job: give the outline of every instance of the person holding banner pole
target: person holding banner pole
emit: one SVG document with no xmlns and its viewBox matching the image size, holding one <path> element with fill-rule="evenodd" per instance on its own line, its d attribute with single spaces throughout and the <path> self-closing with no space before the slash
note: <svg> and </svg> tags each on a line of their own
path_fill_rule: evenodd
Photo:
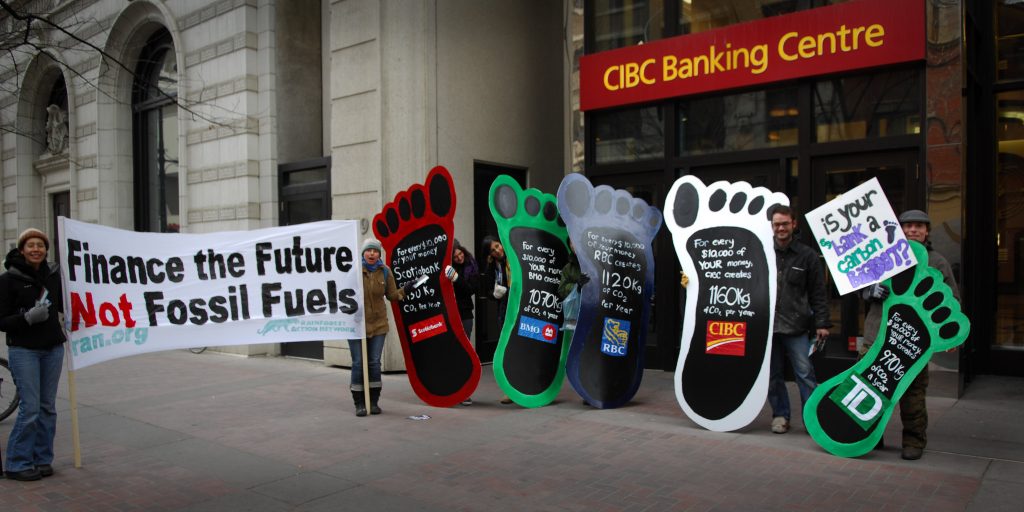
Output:
<svg viewBox="0 0 1024 512">
<path fill-rule="evenodd" d="M 7 254 L 4 264 L 7 271 L 0 276 L 0 329 L 6 333 L 10 368 L 20 396 L 18 415 L 10 434 L 7 448 L 6 477 L 13 480 L 30 481 L 53 475 L 53 449 L 56 426 L 56 394 L 61 374 L 66 339 L 57 315 L 63 308 L 59 266 L 46 261 L 49 245 L 49 238 L 39 229 L 29 228 L 19 235 L 17 247 Z"/>
<path fill-rule="evenodd" d="M 928 421 L 926 402 L 926 396 L 929 377 L 926 367 L 912 382 L 900 400 L 900 415 L 903 426 L 901 457 L 906 460 L 916 460 L 921 458 L 927 442 L 926 432 Z M 956 299 L 960 300 L 959 290 L 952 272 L 952 268 L 946 259 L 931 247 L 928 238 L 930 231 L 930 219 L 927 213 L 921 210 L 912 209 L 901 213 L 898 218 L 903 232 L 907 239 L 916 241 L 924 245 L 928 252 L 928 265 L 940 271 L 944 282 L 950 289 Z M 858 351 L 861 358 L 865 355 L 877 337 L 880 328 L 883 303 L 890 293 L 889 288 L 879 282 L 863 289 L 861 294 L 866 303 L 867 311 L 864 322 L 863 343 Z"/>
<path fill-rule="evenodd" d="M 367 402 L 371 414 L 380 414 L 379 399 L 382 387 L 381 374 L 381 357 L 386 336 L 389 329 L 385 297 L 391 301 L 402 301 L 415 284 L 411 281 L 402 288 L 398 288 L 392 271 L 383 263 L 382 256 L 383 249 L 380 241 L 371 238 L 365 240 L 362 246 L 362 266 L 364 293 L 365 338 L 348 340 L 352 358 L 352 365 L 350 387 L 355 407 L 356 416 L 363 417 L 367 415 Z"/>
</svg>

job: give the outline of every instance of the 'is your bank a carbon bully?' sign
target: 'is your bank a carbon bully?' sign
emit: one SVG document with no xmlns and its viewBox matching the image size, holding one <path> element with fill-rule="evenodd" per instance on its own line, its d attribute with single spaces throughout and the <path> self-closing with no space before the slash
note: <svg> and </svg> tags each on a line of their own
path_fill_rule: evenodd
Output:
<svg viewBox="0 0 1024 512">
<path fill-rule="evenodd" d="M 917 264 L 917 260 L 877 179 L 873 178 L 806 214 L 806 220 L 823 254 L 838 291 L 842 295 L 887 279 Z"/>
<path fill-rule="evenodd" d="M 180 348 L 335 339 L 361 338 L 364 334 L 362 282 L 355 221 L 327 221 L 260 230 L 201 234 L 168 234 L 132 232 L 60 218 L 61 273 L 65 296 L 65 319 L 69 329 L 69 349 L 75 369 L 129 355 Z"/>
</svg>

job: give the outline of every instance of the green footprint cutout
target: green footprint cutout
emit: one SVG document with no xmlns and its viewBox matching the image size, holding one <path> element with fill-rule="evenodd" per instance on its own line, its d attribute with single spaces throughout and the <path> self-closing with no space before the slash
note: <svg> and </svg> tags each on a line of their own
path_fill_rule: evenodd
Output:
<svg viewBox="0 0 1024 512">
<path fill-rule="evenodd" d="M 909 241 L 918 262 L 916 266 L 893 277 L 886 283 L 892 290 L 883 307 L 882 318 L 886 320 L 871 348 L 853 367 L 819 385 L 804 406 L 804 420 L 811 437 L 828 452 L 842 457 L 856 457 L 869 452 L 876 446 L 896 405 L 916 376 L 926 368 L 933 352 L 947 350 L 961 344 L 969 334 L 970 323 L 939 271 L 928 266 L 927 250 L 922 244 Z"/>
<path fill-rule="evenodd" d="M 568 262 L 568 232 L 558 213 L 555 196 L 532 188 L 524 191 L 510 176 L 501 175 L 492 183 L 489 195 L 490 210 L 497 224 L 498 234 L 509 262 L 510 282 L 507 311 L 495 355 L 493 369 L 497 384 L 509 398 L 523 407 L 539 407 L 551 403 L 560 391 L 565 372 L 564 366 L 570 340 L 567 333 L 560 331 L 563 317 L 557 291 L 562 267 Z"/>
</svg>

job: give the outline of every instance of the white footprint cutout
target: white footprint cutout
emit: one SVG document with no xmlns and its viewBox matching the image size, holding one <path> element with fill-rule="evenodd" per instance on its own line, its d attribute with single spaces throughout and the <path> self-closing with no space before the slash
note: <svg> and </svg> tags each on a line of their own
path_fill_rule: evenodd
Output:
<svg viewBox="0 0 1024 512">
<path fill-rule="evenodd" d="M 767 214 L 774 205 L 789 205 L 786 195 L 742 182 L 731 183 L 722 181 L 707 185 L 694 176 L 683 176 L 675 182 L 666 199 L 664 216 L 684 273 L 688 278 L 680 351 L 674 380 L 677 399 L 686 415 L 697 424 L 712 431 L 732 431 L 746 426 L 760 413 L 767 396 L 773 320 L 776 294 L 776 270 L 773 235 Z"/>
</svg>

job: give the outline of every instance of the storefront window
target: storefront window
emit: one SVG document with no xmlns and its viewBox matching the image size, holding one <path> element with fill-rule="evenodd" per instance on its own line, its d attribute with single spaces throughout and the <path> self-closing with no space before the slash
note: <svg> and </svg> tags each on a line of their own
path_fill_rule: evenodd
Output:
<svg viewBox="0 0 1024 512">
<path fill-rule="evenodd" d="M 813 100 L 817 142 L 828 142 L 913 134 L 921 133 L 921 73 L 915 69 L 845 77 L 817 82 L 813 89 Z"/>
<path fill-rule="evenodd" d="M 997 28 L 997 80 L 1024 79 L 1024 4 L 1019 0 L 998 0 L 996 4 Z"/>
<path fill-rule="evenodd" d="M 594 51 L 597 52 L 629 46 L 662 38 L 664 34 L 664 17 L 663 0 L 596 0 L 592 2 L 594 26 Z"/>
<path fill-rule="evenodd" d="M 679 105 L 678 132 L 680 153 L 684 155 L 692 155 L 736 151 L 794 145 L 798 143 L 798 122 L 797 91 L 795 86 L 768 90 L 681 101 Z"/>
<path fill-rule="evenodd" d="M 593 119 L 595 139 L 596 163 L 601 164 L 636 161 L 646 159 L 664 157 L 664 125 L 662 108 L 654 106 L 607 112 L 594 115 Z"/>
<path fill-rule="evenodd" d="M 997 181 L 996 193 L 997 293 L 996 332 L 994 347 L 1024 350 L 1024 90 L 997 94 L 996 130 L 998 142 Z"/>
<path fill-rule="evenodd" d="M 745 0 L 739 1 L 731 0 L 679 0 L 679 10 L 680 16 L 679 25 L 681 34 L 694 34 L 743 22 L 796 12 L 800 3 L 796 0 Z"/>
</svg>

